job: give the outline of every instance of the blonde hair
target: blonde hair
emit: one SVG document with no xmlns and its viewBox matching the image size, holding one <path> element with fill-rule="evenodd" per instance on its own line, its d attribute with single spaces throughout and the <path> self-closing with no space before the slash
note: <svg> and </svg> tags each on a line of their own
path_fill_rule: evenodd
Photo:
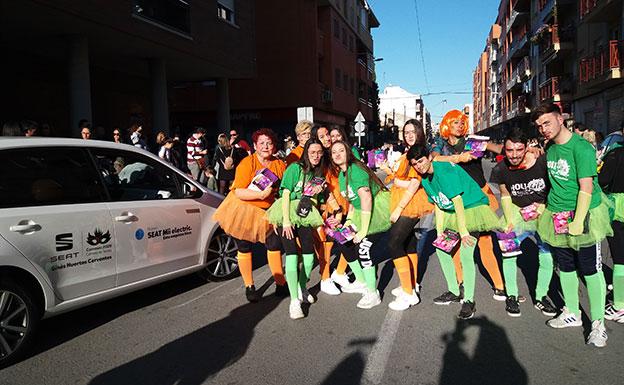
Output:
<svg viewBox="0 0 624 385">
<path fill-rule="evenodd" d="M 313 124 L 311 121 L 306 120 L 302 120 L 296 125 L 295 129 L 295 133 L 298 135 L 304 132 L 309 130 L 310 131 L 312 130 Z"/>
<path fill-rule="evenodd" d="M 156 138 L 156 143 L 159 145 L 163 145 L 165 141 L 166 137 L 165 133 L 161 131 L 157 133 Z"/>
<path fill-rule="evenodd" d="M 231 146 L 229 140 L 227 139 L 227 135 L 226 135 L 222 133 L 220 134 L 219 134 L 217 139 L 218 143 L 218 145 L 227 148 L 225 149 L 230 149 Z"/>
</svg>

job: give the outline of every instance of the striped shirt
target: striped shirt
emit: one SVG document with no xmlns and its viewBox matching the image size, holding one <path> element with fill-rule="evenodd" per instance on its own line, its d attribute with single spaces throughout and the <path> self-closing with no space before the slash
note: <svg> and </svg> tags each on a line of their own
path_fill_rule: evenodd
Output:
<svg viewBox="0 0 624 385">
<path fill-rule="evenodd" d="M 191 135 L 188 139 L 186 144 L 187 148 L 187 162 L 195 162 L 199 159 L 203 157 L 203 155 L 197 153 L 204 150 L 203 143 L 201 139 Z"/>
</svg>

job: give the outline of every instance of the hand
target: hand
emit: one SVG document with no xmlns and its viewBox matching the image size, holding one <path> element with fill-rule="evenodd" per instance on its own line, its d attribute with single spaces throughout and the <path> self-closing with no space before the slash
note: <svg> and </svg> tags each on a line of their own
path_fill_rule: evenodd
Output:
<svg viewBox="0 0 624 385">
<path fill-rule="evenodd" d="M 514 227 L 513 223 L 507 223 L 505 231 L 505 233 L 509 233 L 513 231 L 513 227 Z"/>
<path fill-rule="evenodd" d="M 473 155 L 469 150 L 458 155 L 458 162 L 456 163 L 465 163 L 475 159 L 477 159 L 477 157 Z"/>
<path fill-rule="evenodd" d="M 326 221 L 332 228 L 336 228 L 340 223 L 340 219 L 339 221 L 334 215 L 327 217 Z"/>
<path fill-rule="evenodd" d="M 539 147 L 529 146 L 527 149 L 527 151 L 534 154 L 536 158 L 544 154 L 544 150 L 543 149 Z"/>
<path fill-rule="evenodd" d="M 355 236 L 353 240 L 353 241 L 355 244 L 359 244 L 365 237 L 366 239 L 366 234 L 362 232 L 357 232 Z"/>
<path fill-rule="evenodd" d="M 268 186 L 268 187 L 261 191 L 260 194 L 260 200 L 263 200 L 269 197 L 271 194 L 273 190 L 272 186 Z"/>
<path fill-rule="evenodd" d="M 402 210 L 400 207 L 397 207 L 392 213 L 390 217 L 390 219 L 391 223 L 395 223 L 399 218 L 401 216 Z"/>
<path fill-rule="evenodd" d="M 323 183 L 322 185 L 314 186 L 312 190 L 312 194 L 313 196 L 318 194 L 322 192 L 323 191 L 325 187 Z"/>
<path fill-rule="evenodd" d="M 462 246 L 467 247 L 471 247 L 475 246 L 477 240 L 476 239 L 476 238 L 470 235 L 464 235 L 466 236 L 462 236 L 461 240 Z"/>
<path fill-rule="evenodd" d="M 584 225 L 583 222 L 574 220 L 568 224 L 568 233 L 571 235 L 577 236 L 582 234 L 584 229 Z"/>
<path fill-rule="evenodd" d="M 287 239 L 290 240 L 294 238 L 292 227 L 290 224 L 284 224 L 284 225 L 282 229 L 282 236 Z"/>
</svg>

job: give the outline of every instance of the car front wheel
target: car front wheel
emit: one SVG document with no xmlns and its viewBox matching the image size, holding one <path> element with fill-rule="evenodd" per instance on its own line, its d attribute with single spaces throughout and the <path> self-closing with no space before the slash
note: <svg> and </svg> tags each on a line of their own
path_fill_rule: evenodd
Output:
<svg viewBox="0 0 624 385">
<path fill-rule="evenodd" d="M 239 272 L 237 257 L 237 246 L 234 238 L 219 230 L 213 237 L 208 248 L 208 253 L 206 265 L 203 271 L 206 278 L 213 281 L 226 280 L 236 276 Z"/>
<path fill-rule="evenodd" d="M 41 315 L 41 310 L 34 300 L 30 292 L 11 280 L 6 280 L 0 283 L 0 368 L 4 367 L 18 360 L 29 348 L 33 341 L 33 336 L 39 323 Z"/>
</svg>

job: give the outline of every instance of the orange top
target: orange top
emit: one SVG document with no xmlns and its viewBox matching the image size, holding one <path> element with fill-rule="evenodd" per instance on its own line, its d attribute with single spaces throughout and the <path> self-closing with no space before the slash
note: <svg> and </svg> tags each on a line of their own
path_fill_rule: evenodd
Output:
<svg viewBox="0 0 624 385">
<path fill-rule="evenodd" d="M 258 159 L 255 153 L 244 158 L 236 168 L 235 178 L 231 190 L 234 190 L 240 188 L 244 189 L 249 187 L 253 178 L 258 172 L 264 168 Z M 274 184 L 273 191 L 265 200 L 247 200 L 246 202 L 264 209 L 269 208 L 275 200 L 275 196 L 279 188 L 280 182 Z M 268 169 L 271 171 L 281 180 L 283 176 L 286 166 L 284 162 L 274 157 L 270 162 Z"/>
<path fill-rule="evenodd" d="M 326 175 L 327 186 L 330 192 L 334 197 L 336 201 L 339 205 L 343 213 L 344 214 L 348 213 L 348 207 L 349 203 L 346 199 L 340 192 L 339 181 L 338 176 L 333 174 L 331 170 L 327 170 Z"/>
<path fill-rule="evenodd" d="M 287 157 L 286 156 L 285 161 L 287 166 L 293 163 L 298 161 L 301 157 L 303 153 L 304 147 L 300 146 L 298 146 L 291 150 L 291 151 Z"/>
<path fill-rule="evenodd" d="M 415 194 L 403 210 L 401 215 L 409 217 L 419 217 L 433 211 L 433 204 L 428 201 L 428 198 L 422 186 L 419 187 Z M 414 168 L 410 166 L 405 154 L 398 160 L 399 166 L 394 176 L 395 179 L 406 180 L 417 179 L 421 182 L 421 177 Z M 398 206 L 406 190 L 393 184 L 390 189 L 391 195 L 391 210 L 394 211 Z"/>
</svg>

